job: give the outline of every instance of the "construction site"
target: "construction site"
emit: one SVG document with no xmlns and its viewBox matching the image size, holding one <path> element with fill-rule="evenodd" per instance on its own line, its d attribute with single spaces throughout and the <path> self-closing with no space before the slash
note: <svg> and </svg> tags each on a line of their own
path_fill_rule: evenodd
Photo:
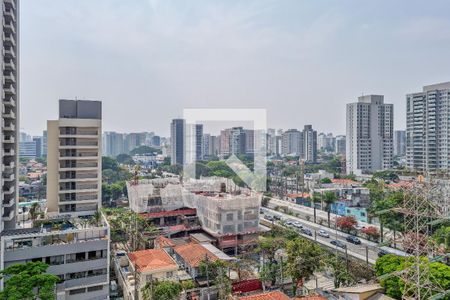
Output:
<svg viewBox="0 0 450 300">
<path fill-rule="evenodd" d="M 209 238 L 215 241 L 214 245 L 225 252 L 235 254 L 257 243 L 260 229 L 259 222 L 259 212 L 262 194 L 247 189 L 238 187 L 232 180 L 218 177 L 208 177 L 197 179 L 189 179 L 182 182 L 176 178 L 171 178 L 131 181 L 127 183 L 130 209 L 144 217 L 151 220 L 154 225 L 165 229 L 164 234 L 169 237 L 180 236 L 202 232 Z"/>
</svg>

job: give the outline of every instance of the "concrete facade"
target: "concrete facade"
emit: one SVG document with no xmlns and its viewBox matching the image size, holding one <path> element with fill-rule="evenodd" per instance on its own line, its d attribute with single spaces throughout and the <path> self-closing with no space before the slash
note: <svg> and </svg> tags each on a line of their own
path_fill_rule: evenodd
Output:
<svg viewBox="0 0 450 300">
<path fill-rule="evenodd" d="M 450 166 L 450 99 L 450 82 L 422 87 L 424 91 L 416 93 L 406 95 L 407 105 L 406 152 L 408 169 L 422 173 L 431 175 L 443 172 L 448 173 Z"/>
<path fill-rule="evenodd" d="M 347 174 L 359 174 L 368 173 L 391 168 L 393 161 L 393 104 L 384 104 L 384 96 L 380 95 L 367 95 L 358 98 L 358 102 L 347 104 L 346 125 L 346 168 Z"/>
<path fill-rule="evenodd" d="M 101 102 L 81 100 L 74 101 L 70 100 L 60 100 L 60 119 L 48 121 L 48 152 L 47 203 L 48 211 L 54 213 L 76 215 L 93 215 L 101 206 Z"/>
</svg>

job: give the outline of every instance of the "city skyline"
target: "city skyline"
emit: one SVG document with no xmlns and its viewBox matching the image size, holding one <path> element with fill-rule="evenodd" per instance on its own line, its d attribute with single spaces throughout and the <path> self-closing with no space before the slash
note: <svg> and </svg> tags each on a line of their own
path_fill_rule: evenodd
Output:
<svg viewBox="0 0 450 300">
<path fill-rule="evenodd" d="M 329 132 L 332 127 L 336 135 L 345 133 L 345 104 L 363 94 L 384 94 L 387 102 L 394 104 L 396 113 L 394 126 L 396 130 L 406 128 L 406 95 L 418 86 L 447 81 L 450 62 L 441 59 L 450 41 L 450 22 L 445 14 L 445 1 L 435 1 L 433 5 L 411 0 L 406 8 L 402 3 L 359 3 L 348 1 L 343 3 L 266 1 L 214 3 L 209 2 L 127 1 L 126 5 L 118 1 L 39 1 L 22 1 L 21 41 L 24 45 L 22 53 L 22 101 L 28 110 L 23 112 L 21 128 L 35 135 L 45 128 L 45 120 L 56 114 L 57 100 L 61 98 L 89 98 L 103 100 L 105 111 L 104 129 L 110 131 L 144 131 L 150 129 L 168 137 L 170 119 L 182 116 L 182 108 L 207 107 L 268 108 L 268 125 L 274 128 L 300 128 L 304 124 L 311 124 L 320 132 Z M 429 43 L 434 32 L 438 32 L 439 43 Z M 47 82 L 53 82 L 54 89 L 44 88 Z"/>
</svg>

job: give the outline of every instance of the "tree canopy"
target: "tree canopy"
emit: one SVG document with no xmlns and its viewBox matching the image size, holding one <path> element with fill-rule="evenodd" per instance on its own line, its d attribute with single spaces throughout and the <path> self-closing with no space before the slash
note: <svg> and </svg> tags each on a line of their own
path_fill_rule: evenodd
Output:
<svg viewBox="0 0 450 300">
<path fill-rule="evenodd" d="M 4 289 L 0 293 L 0 299 L 16 300 L 29 299 L 38 299 L 47 300 L 56 299 L 55 290 L 55 286 L 59 279 L 60 278 L 54 275 L 45 273 L 49 265 L 41 262 L 29 262 L 25 264 L 15 264 L 1 271 L 0 272 L 5 279 Z"/>
</svg>

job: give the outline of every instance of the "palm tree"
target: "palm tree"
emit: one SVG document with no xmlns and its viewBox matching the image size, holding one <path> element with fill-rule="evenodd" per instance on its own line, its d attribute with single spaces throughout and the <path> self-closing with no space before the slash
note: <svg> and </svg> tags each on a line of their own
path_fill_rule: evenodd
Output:
<svg viewBox="0 0 450 300">
<path fill-rule="evenodd" d="M 101 219 L 102 215 L 101 217 L 101 212 L 97 211 L 96 211 L 92 217 L 92 222 L 95 226 L 99 226 Z"/>
<path fill-rule="evenodd" d="M 328 227 L 332 226 L 330 224 L 331 205 L 336 202 L 337 198 L 336 194 L 334 192 L 330 191 L 326 191 L 324 195 L 324 199 L 323 200 L 325 203 L 325 209 L 327 212 L 328 223 Z"/>
<path fill-rule="evenodd" d="M 311 199 L 312 200 L 312 204 L 314 213 L 314 223 L 318 223 L 316 221 L 316 203 L 320 203 L 322 201 L 322 197 L 323 195 L 317 192 L 314 192 Z"/>
<path fill-rule="evenodd" d="M 30 216 L 32 221 L 34 221 L 37 217 L 38 216 L 40 207 L 38 202 L 36 202 L 32 204 L 29 211 Z"/>
</svg>

